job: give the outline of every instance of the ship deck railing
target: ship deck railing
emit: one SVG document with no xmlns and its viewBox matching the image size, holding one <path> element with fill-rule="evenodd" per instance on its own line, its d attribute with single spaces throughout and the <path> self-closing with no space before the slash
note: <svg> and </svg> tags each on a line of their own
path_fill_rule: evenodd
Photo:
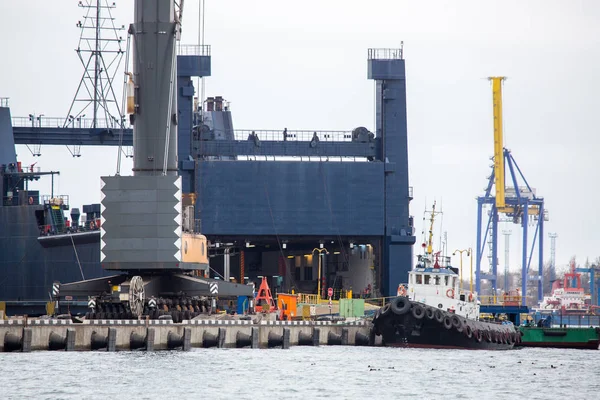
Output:
<svg viewBox="0 0 600 400">
<path fill-rule="evenodd" d="M 260 130 L 238 129 L 233 131 L 235 140 L 243 141 L 252 139 L 254 134 L 261 141 L 303 141 L 310 142 L 315 137 L 317 137 L 319 141 L 330 142 L 352 142 L 352 131 L 332 131 L 310 130 Z"/>
<path fill-rule="evenodd" d="M 523 296 L 510 295 L 506 296 L 501 295 L 499 296 L 481 295 L 477 297 L 479 298 L 481 305 L 490 305 L 510 307 L 518 306 L 522 304 Z"/>
</svg>

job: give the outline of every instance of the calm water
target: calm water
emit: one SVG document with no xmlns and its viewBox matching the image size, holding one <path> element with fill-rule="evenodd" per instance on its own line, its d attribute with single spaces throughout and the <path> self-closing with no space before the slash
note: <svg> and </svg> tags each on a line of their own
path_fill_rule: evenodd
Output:
<svg viewBox="0 0 600 400">
<path fill-rule="evenodd" d="M 272 395 L 271 399 L 474 399 L 542 399 L 559 398 L 600 399 L 600 351 L 537 349 L 527 349 L 502 352 L 348 347 L 293 347 L 289 350 L 213 349 L 195 349 L 190 352 L 123 352 L 119 353 L 91 352 L 68 353 L 62 352 L 0 353 L 0 399 L 201 399 L 245 399 L 260 400 L 262 395 Z"/>
</svg>

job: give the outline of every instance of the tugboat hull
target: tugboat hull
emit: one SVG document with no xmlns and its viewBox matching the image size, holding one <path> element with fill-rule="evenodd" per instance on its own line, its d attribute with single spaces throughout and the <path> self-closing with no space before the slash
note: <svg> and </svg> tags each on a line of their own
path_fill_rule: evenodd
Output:
<svg viewBox="0 0 600 400">
<path fill-rule="evenodd" d="M 452 313 L 416 302 L 411 301 L 406 297 L 397 297 L 389 304 L 378 311 L 373 320 L 375 335 L 381 335 L 384 346 L 414 348 L 476 349 L 487 350 L 508 350 L 513 348 L 520 340 L 521 335 L 515 330 L 514 326 L 488 322 L 469 320 Z"/>
</svg>

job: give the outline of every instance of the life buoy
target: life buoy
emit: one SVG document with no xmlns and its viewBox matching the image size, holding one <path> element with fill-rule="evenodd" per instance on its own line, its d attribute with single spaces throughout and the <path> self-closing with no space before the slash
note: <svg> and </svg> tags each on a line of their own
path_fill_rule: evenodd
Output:
<svg viewBox="0 0 600 400">
<path fill-rule="evenodd" d="M 406 296 L 407 292 L 405 287 L 403 286 L 405 285 L 399 285 L 397 292 L 397 296 Z"/>
<path fill-rule="evenodd" d="M 471 302 L 473 302 L 473 295 L 470 291 L 468 298 L 468 301 Z"/>
<path fill-rule="evenodd" d="M 446 291 L 446 296 L 450 298 L 454 299 L 454 297 L 455 293 L 453 288 L 451 288 Z"/>
<path fill-rule="evenodd" d="M 28 201 L 29 203 L 29 205 L 33 205 L 34 200 L 33 197 L 29 197 Z"/>
<path fill-rule="evenodd" d="M 96 226 L 95 221 L 90 221 L 89 226 L 89 228 L 93 230 L 93 228 L 94 230 Z"/>
</svg>

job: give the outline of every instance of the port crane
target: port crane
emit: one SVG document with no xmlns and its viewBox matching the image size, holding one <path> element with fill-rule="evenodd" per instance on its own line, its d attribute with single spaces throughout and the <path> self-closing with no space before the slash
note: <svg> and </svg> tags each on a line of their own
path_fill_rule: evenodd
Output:
<svg viewBox="0 0 600 400">
<path fill-rule="evenodd" d="M 596 280 L 600 279 L 600 275 L 596 275 L 596 273 L 600 273 L 600 266 L 592 265 L 588 268 L 578 267 L 573 270 L 576 272 L 588 273 L 590 277 L 590 288 L 591 300 L 592 306 L 596 306 L 595 308 L 600 307 L 600 292 L 596 293 L 597 288 L 596 287 Z M 567 277 L 567 274 L 564 275 Z"/>
<path fill-rule="evenodd" d="M 502 75 L 488 78 L 492 84 L 494 143 L 494 152 L 492 170 L 484 195 L 477 197 L 477 236 L 476 259 L 476 292 L 481 293 L 481 280 L 490 280 L 494 296 L 496 296 L 498 264 L 498 226 L 501 214 L 505 217 L 504 221 L 509 221 L 522 227 L 522 257 L 521 278 L 522 305 L 526 305 L 527 280 L 537 280 L 538 301 L 543 300 L 543 236 L 544 222 L 548 220 L 548 214 L 544 206 L 544 197 L 537 196 L 535 189 L 530 186 L 509 149 L 504 148 L 503 134 L 502 86 L 505 79 Z M 538 247 L 538 273 L 532 277 L 529 273 L 536 243 Z M 487 242 L 488 248 L 489 271 L 485 274 L 482 270 L 482 260 Z M 531 246 L 529 246 L 530 231 L 530 224 L 535 226 L 531 241 Z M 484 226 L 484 209 L 488 209 L 488 217 Z"/>
<path fill-rule="evenodd" d="M 53 298 L 57 301 L 88 297 L 89 319 L 138 318 L 144 316 L 155 319 L 168 315 L 176 322 L 193 318 L 198 314 L 210 312 L 216 307 L 216 300 L 253 296 L 252 287 L 245 285 L 208 278 L 208 243 L 206 237 L 199 232 L 194 223 L 194 195 L 182 192 L 182 177 L 178 173 L 178 140 L 176 132 L 178 123 L 176 74 L 177 68 L 176 46 L 180 38 L 183 3 L 172 0 L 135 0 L 134 5 L 134 22 L 127 31 L 133 40 L 133 70 L 126 88 L 127 100 L 127 112 L 133 125 L 133 176 L 102 176 L 102 207 L 100 225 L 100 262 L 105 271 L 120 272 L 115 275 L 69 283 L 54 282 L 52 289 Z"/>
</svg>

